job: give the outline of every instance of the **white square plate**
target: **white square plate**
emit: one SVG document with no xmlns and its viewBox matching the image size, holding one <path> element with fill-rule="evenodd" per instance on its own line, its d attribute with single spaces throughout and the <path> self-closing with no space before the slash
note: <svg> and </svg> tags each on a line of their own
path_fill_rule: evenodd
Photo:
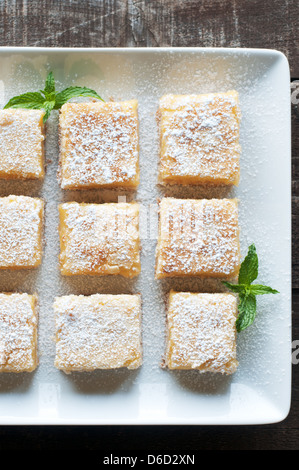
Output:
<svg viewBox="0 0 299 470">
<path fill-rule="evenodd" d="M 0 195 L 15 194 L 39 195 L 46 200 L 45 252 L 41 268 L 33 272 L 0 272 L 0 291 L 14 290 L 38 293 L 40 301 L 39 344 L 40 367 L 32 374 L 1 374 L 0 379 L 0 424 L 261 424 L 282 421 L 289 413 L 291 390 L 291 149 L 289 71 L 288 62 L 280 52 L 268 50 L 183 48 L 111 49 L 0 48 L 0 93 L 1 107 L 13 96 L 24 92 L 42 89 L 48 71 L 53 70 L 58 91 L 70 85 L 88 86 L 96 90 L 106 100 L 139 99 L 141 184 L 136 194 L 100 191 L 62 192 L 57 181 L 58 147 L 57 112 L 53 112 L 48 122 L 46 144 L 47 172 L 44 184 L 0 182 Z M 221 289 L 221 284 L 196 280 L 154 281 L 154 274 L 157 219 L 157 201 L 163 194 L 196 197 L 237 197 L 240 203 L 241 249 L 243 258 L 250 244 L 255 242 L 260 263 L 258 281 L 279 290 L 281 294 L 258 297 L 258 317 L 251 327 L 238 335 L 238 357 L 240 365 L 236 374 L 230 377 L 201 375 L 194 371 L 171 372 L 160 368 L 164 347 L 165 296 L 170 288 L 197 291 L 211 291 Z M 223 194 L 204 193 L 200 188 L 163 190 L 157 186 L 158 150 L 158 136 L 156 113 L 159 97 L 166 93 L 186 94 L 224 91 L 235 89 L 239 91 L 242 114 L 241 135 L 242 152 L 241 163 L 241 178 L 239 187 Z M 141 292 L 143 300 L 143 324 L 144 364 L 139 371 L 116 370 L 66 375 L 54 368 L 54 323 L 52 304 L 55 296 L 72 293 L 89 295 L 96 292 L 107 293 Z M 59 243 L 57 206 L 61 201 L 74 199 L 88 202 L 117 201 L 119 196 L 138 199 L 142 207 L 141 223 L 142 237 L 142 272 L 137 280 L 85 278 L 67 279 L 60 276 L 58 268 Z"/>
</svg>

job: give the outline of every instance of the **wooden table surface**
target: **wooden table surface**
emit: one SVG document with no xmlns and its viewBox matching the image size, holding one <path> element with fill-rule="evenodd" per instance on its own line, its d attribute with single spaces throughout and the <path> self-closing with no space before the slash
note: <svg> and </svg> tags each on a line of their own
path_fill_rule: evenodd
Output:
<svg viewBox="0 0 299 470">
<path fill-rule="evenodd" d="M 294 102 L 292 106 L 293 180 L 293 340 L 299 339 L 299 122 L 299 109 L 296 104 L 299 99 L 299 59 L 298 55 L 299 39 L 299 0 L 72 0 L 0 0 L 0 46 L 92 47 L 146 47 L 159 46 L 244 47 L 276 49 L 282 51 L 289 59 L 292 81 L 290 88 Z M 128 427 L 124 426 L 50 427 L 28 426 L 0 427 L 0 449 L 73 449 L 87 450 L 104 449 L 114 451 L 128 455 L 129 450 L 156 453 L 190 453 L 203 449 L 264 449 L 297 450 L 299 434 L 299 402 L 298 398 L 299 380 L 299 365 L 293 365 L 293 390 L 291 411 L 287 419 L 278 424 L 262 426 L 248 426 L 216 427 L 202 426 Z"/>
</svg>

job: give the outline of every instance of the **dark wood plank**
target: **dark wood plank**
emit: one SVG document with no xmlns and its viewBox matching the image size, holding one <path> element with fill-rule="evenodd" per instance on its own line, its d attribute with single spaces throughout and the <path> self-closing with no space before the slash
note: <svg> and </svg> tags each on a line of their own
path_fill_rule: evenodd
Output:
<svg viewBox="0 0 299 470">
<path fill-rule="evenodd" d="M 247 47 L 278 49 L 286 54 L 290 62 L 292 76 L 299 76 L 297 55 L 298 45 L 298 0 L 274 0 L 270 1 L 250 0 L 134 0 L 66 0 L 62 2 L 55 0 L 5 0 L 0 3 L 1 24 L 0 31 L 0 45 L 21 46 L 77 46 L 95 47 L 156 46 Z"/>
<path fill-rule="evenodd" d="M 98 1 L 94 0 L 80 1 L 34 0 L 19 0 L 15 1 L 5 0 L 1 5 L 2 26 L 0 34 L 0 45 L 23 46 L 47 46 L 68 47 L 73 46 L 100 47 L 108 44 L 112 47 L 124 45 L 127 35 L 127 2 L 120 0 Z"/>
</svg>

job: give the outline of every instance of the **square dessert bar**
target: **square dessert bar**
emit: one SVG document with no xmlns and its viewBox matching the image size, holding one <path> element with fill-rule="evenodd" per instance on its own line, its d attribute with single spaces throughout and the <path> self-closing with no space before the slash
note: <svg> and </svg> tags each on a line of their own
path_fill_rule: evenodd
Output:
<svg viewBox="0 0 299 470">
<path fill-rule="evenodd" d="M 9 196 L 0 198 L 0 269 L 11 269 L 34 268 L 41 264 L 42 254 L 42 240 L 44 209 L 44 203 L 42 199 L 30 197 L 9 195 Z"/>
<path fill-rule="evenodd" d="M 159 233 L 156 254 L 156 278 L 182 276 L 215 277 L 225 279 L 235 278 L 239 272 L 240 259 L 238 213 L 237 199 L 205 199 L 207 200 L 163 198 L 160 203 L 159 214 Z"/>
<path fill-rule="evenodd" d="M 234 90 L 229 92 L 198 95 L 165 95 L 160 100 L 158 113 L 160 124 L 160 160 L 159 179 L 162 184 L 181 184 L 185 185 L 208 184 L 237 185 L 239 180 L 239 161 L 241 149 L 239 142 L 240 113 L 238 93 Z"/>
<path fill-rule="evenodd" d="M 141 299 L 139 295 L 113 295 L 95 294 L 90 296 L 72 295 L 55 298 L 54 309 L 56 321 L 56 347 L 55 366 L 67 373 L 74 371 L 91 371 L 97 369 L 111 369 L 120 368 L 137 369 L 142 363 L 141 307 Z"/>
<path fill-rule="evenodd" d="M 37 304 L 37 296 L 23 293 L 0 293 L 0 372 L 31 372 L 36 368 L 38 363 L 37 352 L 37 325 L 38 321 Z"/>
<path fill-rule="evenodd" d="M 134 100 L 120 102 L 109 102 L 67 103 L 62 106 L 59 119 L 60 139 L 60 168 L 59 172 L 62 189 L 110 188 L 121 187 L 135 189 L 139 183 L 139 161 L 138 102 Z"/>
<path fill-rule="evenodd" d="M 18 109 L 5 109 L 0 111 L 0 179 L 18 179 L 22 180 L 29 179 L 43 179 L 45 174 L 44 169 L 44 131 L 43 120 L 44 112 L 40 110 Z"/>
<path fill-rule="evenodd" d="M 102 275 L 119 274 L 125 277 L 133 277 L 140 273 L 140 247 L 139 224 L 139 203 L 116 203 L 90 204 L 70 202 L 59 205 L 60 219 L 60 266 L 62 275 L 74 275 L 81 274 Z"/>
<path fill-rule="evenodd" d="M 236 357 L 236 334 L 237 300 L 233 294 L 201 294 L 177 292 L 170 291 L 167 317 L 167 339 L 165 365 L 170 369 L 196 369 L 202 372 L 220 373 L 229 375 L 236 371 L 238 364 Z"/>
</svg>

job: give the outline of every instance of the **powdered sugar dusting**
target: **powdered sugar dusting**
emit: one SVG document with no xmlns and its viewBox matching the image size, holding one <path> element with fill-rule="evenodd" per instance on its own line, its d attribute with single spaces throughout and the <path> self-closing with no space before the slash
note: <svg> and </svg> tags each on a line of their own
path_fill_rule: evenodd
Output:
<svg viewBox="0 0 299 470">
<path fill-rule="evenodd" d="M 56 318 L 56 351 L 55 366 L 68 372 L 74 370 L 110 369 L 124 367 L 131 369 L 137 368 L 142 364 L 141 339 L 141 304 L 139 296 L 121 295 L 93 295 L 88 297 L 71 295 L 56 298 L 54 306 Z"/>
<path fill-rule="evenodd" d="M 44 112 L 40 110 L 7 109 L 0 112 L 0 174 L 1 178 L 34 179 L 44 178 L 44 160 L 43 156 L 44 138 L 44 132 L 42 120 Z"/>
<path fill-rule="evenodd" d="M 202 372 L 218 372 L 228 374 L 234 373 L 237 369 L 236 348 L 236 330 L 235 323 L 237 312 L 237 300 L 235 296 L 230 294 L 196 294 L 171 292 L 168 310 L 168 335 L 167 342 L 166 363 L 171 369 L 184 368 L 198 369 Z"/>
<path fill-rule="evenodd" d="M 135 188 L 139 180 L 139 166 L 137 101 L 133 100 L 125 103 L 104 103 L 100 102 L 92 103 L 68 103 L 63 106 L 60 112 L 60 144 L 61 160 L 60 174 L 62 188 L 107 187 L 120 185 Z"/>
<path fill-rule="evenodd" d="M 235 90 L 230 92 L 201 95 L 167 95 L 161 98 L 159 106 L 161 141 L 160 176 L 160 180 L 165 183 L 181 182 L 185 184 L 200 184 L 211 181 L 215 184 L 237 184 L 239 180 L 239 159 L 240 155 L 239 132 L 240 112 L 238 100 L 238 94 Z"/>
<path fill-rule="evenodd" d="M 87 51 L 57 50 L 8 53 L 1 56 L 2 78 L 5 85 L 4 103 L 13 96 L 32 89 L 42 89 L 47 72 L 52 69 L 57 82 L 57 91 L 72 85 L 92 87 L 107 101 L 138 100 L 140 151 L 140 184 L 136 192 L 115 189 L 70 191 L 62 190 L 56 176 L 59 165 L 58 111 L 53 111 L 47 123 L 46 148 L 46 175 L 44 183 L 3 181 L 0 185 L 1 196 L 12 194 L 34 195 L 45 199 L 45 247 L 43 261 L 38 270 L 0 272 L 0 291 L 38 292 L 40 308 L 39 333 L 39 365 L 31 379 L 13 377 L 10 373 L 1 378 L 1 402 L 5 408 L 5 420 L 9 413 L 17 421 L 52 423 L 185 423 L 237 423 L 263 419 L 265 408 L 269 410 L 266 419 L 272 419 L 274 411 L 280 409 L 280 397 L 284 395 L 288 376 L 289 352 L 287 331 L 290 323 L 288 286 L 291 285 L 284 248 L 290 245 L 285 237 L 289 214 L 284 209 L 288 167 L 284 144 L 288 132 L 283 117 L 289 97 L 281 98 L 283 82 L 275 79 L 280 61 L 262 52 L 215 50 L 140 50 L 133 50 Z M 224 292 L 224 287 L 218 279 L 184 278 L 179 277 L 155 280 L 155 252 L 158 233 L 156 229 L 158 202 L 164 196 L 186 199 L 239 198 L 241 256 L 245 256 L 249 244 L 255 242 L 260 260 L 259 276 L 261 281 L 281 291 L 280 296 L 259 296 L 258 313 L 254 326 L 237 336 L 237 356 L 240 364 L 237 372 L 229 377 L 215 374 L 199 374 L 197 370 L 167 370 L 160 367 L 162 357 L 165 352 L 165 313 L 169 290 L 202 293 Z M 238 90 L 242 115 L 239 140 L 242 147 L 240 182 L 239 187 L 183 186 L 157 186 L 159 170 L 159 128 L 156 118 L 160 98 L 166 94 L 182 95 L 226 92 L 233 89 Z M 55 351 L 55 327 L 53 305 L 56 296 L 75 295 L 100 294 L 142 294 L 143 365 L 136 371 L 123 369 L 76 373 L 66 376 L 54 367 Z M 140 202 L 142 226 L 141 274 L 132 279 L 119 276 L 62 276 L 59 269 L 59 204 L 68 201 L 91 203 L 117 202 L 119 195 Z M 51 401 L 53 389 L 57 390 L 56 401 Z M 46 404 L 46 408 L 40 407 L 40 400 Z"/>
<path fill-rule="evenodd" d="M 0 198 L 0 228 L 1 232 L 0 245 L 0 269 L 11 268 L 27 268 L 34 267 L 40 264 L 42 255 L 42 232 L 44 203 L 41 199 L 24 196 L 9 196 Z"/>
<path fill-rule="evenodd" d="M 135 203 L 121 203 L 115 204 L 111 203 L 99 205 L 95 204 L 82 204 L 71 202 L 60 205 L 60 215 L 61 219 L 60 234 L 62 244 L 60 257 L 62 274 L 122 274 L 128 277 L 134 277 L 140 272 L 139 219 L 139 206 Z"/>
<path fill-rule="evenodd" d="M 0 372 L 14 372 L 31 371 L 36 368 L 37 360 L 36 355 L 37 323 L 36 298 L 27 294 L 6 294 L 0 293 Z"/>
<path fill-rule="evenodd" d="M 237 202 L 235 200 L 221 199 L 199 200 L 163 198 L 160 205 L 160 231 L 157 252 L 157 277 L 176 276 L 188 275 L 210 277 L 231 278 L 237 275 L 240 261 L 239 248 L 239 234 Z"/>
</svg>

